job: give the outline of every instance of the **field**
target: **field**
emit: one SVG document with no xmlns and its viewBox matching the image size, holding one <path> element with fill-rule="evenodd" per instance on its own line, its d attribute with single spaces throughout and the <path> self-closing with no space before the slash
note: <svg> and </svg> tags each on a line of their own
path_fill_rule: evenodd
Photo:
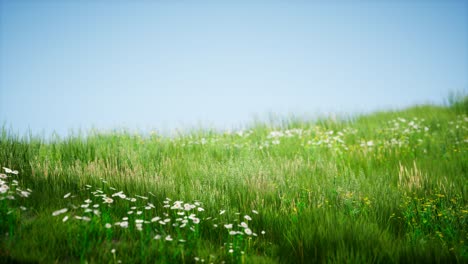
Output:
<svg viewBox="0 0 468 264">
<path fill-rule="evenodd" d="M 13 263 L 300 263 L 468 263 L 468 97 L 443 106 L 423 105 L 396 111 L 379 112 L 342 119 L 322 119 L 307 121 L 291 118 L 270 123 L 255 123 L 243 130 L 228 132 L 198 130 L 172 137 L 153 134 L 144 136 L 128 132 L 92 133 L 86 137 L 78 135 L 62 138 L 19 137 L 3 126 L 0 139 L 0 166 L 4 168 L 0 177 L 0 261 Z"/>
</svg>

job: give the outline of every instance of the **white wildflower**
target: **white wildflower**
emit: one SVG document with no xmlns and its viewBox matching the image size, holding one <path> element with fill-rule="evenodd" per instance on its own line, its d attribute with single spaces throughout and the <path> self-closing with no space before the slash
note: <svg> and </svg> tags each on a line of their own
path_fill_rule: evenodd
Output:
<svg viewBox="0 0 468 264">
<path fill-rule="evenodd" d="M 184 205 L 184 210 L 188 211 L 194 208 L 196 206 L 187 203 L 185 204 Z"/>
<path fill-rule="evenodd" d="M 136 223 L 136 227 L 138 231 L 142 231 L 142 223 Z"/>
<path fill-rule="evenodd" d="M 68 208 L 64 208 L 53 212 L 52 215 L 55 216 L 65 213 L 68 211 Z"/>
<path fill-rule="evenodd" d="M 112 197 L 117 196 L 121 198 L 121 199 L 125 199 L 127 197 L 125 196 L 127 195 L 123 194 L 123 191 L 122 191 L 112 194 Z"/>
<path fill-rule="evenodd" d="M 9 186 L 7 185 L 1 185 L 0 188 L 0 193 L 5 193 L 9 190 Z"/>
<path fill-rule="evenodd" d="M 103 202 L 105 203 L 109 203 L 107 204 L 113 203 L 113 199 L 109 197 L 103 197 Z"/>
<path fill-rule="evenodd" d="M 191 214 L 187 217 L 190 219 L 192 219 L 196 218 L 196 215 L 195 214 Z"/>
<path fill-rule="evenodd" d="M 30 193 L 26 191 L 20 191 L 19 195 L 22 197 L 27 197 L 25 198 L 29 197 Z"/>
</svg>

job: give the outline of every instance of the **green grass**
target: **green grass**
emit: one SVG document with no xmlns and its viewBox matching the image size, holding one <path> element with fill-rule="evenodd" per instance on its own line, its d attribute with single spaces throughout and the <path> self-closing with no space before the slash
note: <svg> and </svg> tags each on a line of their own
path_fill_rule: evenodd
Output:
<svg viewBox="0 0 468 264">
<path fill-rule="evenodd" d="M 63 263 L 193 263 L 202 261 L 209 263 L 429 263 L 468 262 L 468 180 L 468 99 L 451 101 L 447 106 L 418 106 L 399 111 L 387 111 L 340 120 L 322 119 L 310 123 L 293 119 L 274 124 L 257 123 L 242 132 L 225 133 L 210 131 L 196 131 L 171 138 L 155 134 L 144 136 L 123 132 L 47 139 L 31 136 L 22 138 L 3 128 L 0 140 L 0 165 L 19 171 L 18 175 L 7 173 L 2 180 L 10 189 L 0 194 L 0 258 L 2 262 Z M 184 201 L 180 206 L 192 206 L 189 211 L 173 208 L 176 201 Z M 51 215 L 63 207 L 69 211 L 56 216 Z M 111 203 L 104 203 L 104 196 L 113 199 Z M 121 190 L 125 198 L 114 195 Z M 240 231 L 233 236 L 228 233 L 233 230 Z M 234 224 L 232 229 L 225 228 L 229 224 Z"/>
</svg>

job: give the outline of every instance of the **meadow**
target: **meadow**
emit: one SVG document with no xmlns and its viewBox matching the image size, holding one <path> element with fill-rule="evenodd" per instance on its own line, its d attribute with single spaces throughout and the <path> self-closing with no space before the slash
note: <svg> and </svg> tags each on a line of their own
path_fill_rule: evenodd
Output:
<svg viewBox="0 0 468 264">
<path fill-rule="evenodd" d="M 468 263 L 468 98 L 464 97 L 444 106 L 422 105 L 400 110 L 378 112 L 345 118 L 321 118 L 311 121 L 289 118 L 266 123 L 257 122 L 242 130 L 220 132 L 200 129 L 170 137 L 155 133 L 145 136 L 124 131 L 108 133 L 93 132 L 86 136 L 77 134 L 64 138 L 54 137 L 45 139 L 37 136 L 18 136 L 3 126 L 0 138 L 0 167 L 4 167 L 0 177 L 0 262 L 13 263 Z"/>
</svg>

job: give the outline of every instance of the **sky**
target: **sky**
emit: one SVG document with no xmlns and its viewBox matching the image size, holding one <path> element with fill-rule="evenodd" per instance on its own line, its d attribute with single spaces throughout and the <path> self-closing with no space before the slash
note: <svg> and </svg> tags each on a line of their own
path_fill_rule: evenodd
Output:
<svg viewBox="0 0 468 264">
<path fill-rule="evenodd" d="M 417 104 L 429 103 L 442 104 L 451 91 L 468 91 L 468 1 L 395 0 L 327 1 L 253 1 L 116 0 L 18 1 L 0 0 L 0 123 L 21 135 L 29 131 L 35 134 L 49 135 L 54 131 L 63 137 L 74 130 L 126 128 L 143 131 L 151 130 L 168 131 L 198 127 L 229 129 L 248 124 L 255 118 L 265 118 L 272 114 L 279 115 L 313 116 L 334 113 L 359 113 L 387 109 L 398 109 Z"/>
</svg>

